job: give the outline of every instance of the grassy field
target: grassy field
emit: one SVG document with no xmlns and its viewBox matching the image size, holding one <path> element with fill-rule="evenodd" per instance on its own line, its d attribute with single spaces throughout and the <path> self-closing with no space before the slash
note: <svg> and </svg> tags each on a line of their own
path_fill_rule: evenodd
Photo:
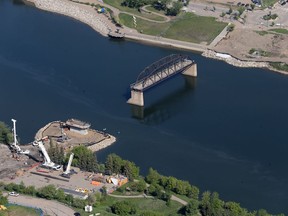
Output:
<svg viewBox="0 0 288 216">
<path fill-rule="evenodd" d="M 146 9 L 148 11 L 155 12 L 160 14 L 165 15 L 165 11 L 161 10 L 158 10 L 151 6 L 147 6 Z"/>
<path fill-rule="evenodd" d="M 40 212 L 35 209 L 21 206 L 13 205 L 12 206 L 8 206 L 8 209 L 4 211 L 1 212 L 5 215 L 3 216 L 20 216 L 18 215 L 25 216 L 39 216 Z"/>
<path fill-rule="evenodd" d="M 96 207 L 94 207 L 93 211 L 94 215 L 95 213 L 99 213 L 104 216 L 111 216 L 116 215 L 106 210 L 115 202 L 128 201 L 136 206 L 138 210 L 136 215 L 140 215 L 142 212 L 151 211 L 156 212 L 164 216 L 169 215 L 174 215 L 176 216 L 178 211 L 182 206 L 179 202 L 171 201 L 171 205 L 169 206 L 166 205 L 166 202 L 163 201 L 158 199 L 142 198 L 116 198 L 108 196 L 107 196 L 105 201 L 100 205 Z M 84 215 L 88 215 L 81 209 L 76 209 L 74 210 Z"/>
<path fill-rule="evenodd" d="M 263 4 L 262 2 L 263 7 L 273 6 L 278 0 L 263 0 Z"/>
<path fill-rule="evenodd" d="M 151 22 L 141 19 L 136 19 L 137 26 L 135 27 L 131 16 L 125 14 L 121 14 L 119 16 L 121 24 L 125 25 L 131 28 L 135 28 L 139 32 L 146 34 L 158 36 L 190 42 L 198 43 L 205 42 L 209 44 L 224 28 L 228 24 L 215 21 L 215 18 L 209 17 L 196 16 L 192 13 L 183 13 L 173 20 L 168 23 L 159 24 Z"/>
<path fill-rule="evenodd" d="M 154 15 L 156 14 L 151 14 L 143 12 L 142 13 L 137 10 L 138 9 L 126 7 L 125 6 L 121 6 L 122 1 L 120 0 L 104 0 L 104 3 L 108 4 L 120 10 L 120 11 L 127 12 L 131 13 L 135 15 L 142 16 L 142 17 L 157 21 L 165 21 L 165 18 L 164 18 L 160 16 Z"/>
<path fill-rule="evenodd" d="M 279 70 L 286 71 L 288 72 L 288 64 L 282 63 L 270 63 L 270 65 L 274 68 Z"/>
<path fill-rule="evenodd" d="M 284 34 L 288 34 L 288 30 L 286 29 L 271 29 L 268 31 L 272 31 L 278 33 Z"/>
</svg>

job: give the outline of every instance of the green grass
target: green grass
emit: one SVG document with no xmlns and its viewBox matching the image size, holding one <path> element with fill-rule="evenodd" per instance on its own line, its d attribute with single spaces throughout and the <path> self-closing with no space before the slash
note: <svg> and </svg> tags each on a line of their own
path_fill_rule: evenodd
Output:
<svg viewBox="0 0 288 216">
<path fill-rule="evenodd" d="M 161 10 L 158 10 L 151 6 L 147 6 L 146 9 L 148 11 L 154 12 L 157 13 L 164 15 L 165 15 L 165 11 Z"/>
<path fill-rule="evenodd" d="M 111 216 L 116 215 L 109 212 L 107 211 L 113 203 L 124 201 L 128 201 L 133 204 L 137 207 L 137 215 L 141 214 L 143 212 L 147 211 L 151 211 L 159 213 L 164 216 L 169 215 L 174 215 L 176 216 L 178 211 L 182 206 L 179 202 L 171 201 L 171 205 L 169 206 L 166 205 L 166 202 L 163 201 L 158 199 L 142 198 L 118 198 L 107 196 L 105 201 L 96 207 L 93 208 L 93 213 L 99 213 L 102 215 L 107 216 Z M 75 209 L 75 211 L 77 211 L 81 213 L 81 215 L 89 215 L 86 213 L 81 209 Z"/>
<path fill-rule="evenodd" d="M 271 66 L 276 69 L 279 70 L 288 72 L 288 64 L 277 62 L 273 63 L 270 63 L 270 67 Z"/>
<path fill-rule="evenodd" d="M 136 18 L 137 27 L 134 26 L 134 22 L 132 16 L 126 14 L 120 13 L 122 14 L 119 14 L 120 23 L 130 28 L 133 28 L 140 32 L 142 31 L 142 33 L 152 35 L 159 35 L 168 28 L 169 28 L 170 24 L 171 23 L 157 23 L 151 22 L 138 18 Z"/>
<path fill-rule="evenodd" d="M 278 33 L 284 34 L 288 34 L 288 30 L 286 29 L 281 29 L 277 28 L 279 29 L 275 28 L 277 29 L 271 29 L 268 31 L 272 31 Z"/>
<path fill-rule="evenodd" d="M 257 33 L 262 36 L 266 35 L 267 34 L 271 34 L 267 31 L 254 31 Z"/>
<path fill-rule="evenodd" d="M 273 53 L 265 51 L 261 49 L 257 49 L 253 48 L 249 50 L 249 54 L 254 54 L 255 52 L 259 53 L 257 54 L 264 57 L 269 57 L 273 56 Z"/>
<path fill-rule="evenodd" d="M 157 21 L 165 21 L 165 18 L 160 16 L 158 16 L 154 14 L 144 13 L 145 12 L 140 13 L 137 9 L 133 8 L 130 8 L 125 6 L 121 6 L 122 1 L 120 0 L 104 0 L 104 3 L 108 4 L 120 10 L 120 11 L 127 12 L 131 13 L 135 15 L 142 16 L 142 17 Z"/>
<path fill-rule="evenodd" d="M 18 215 L 25 216 L 39 216 L 39 214 L 40 212 L 33 208 L 25 207 L 24 206 L 12 205 L 13 206 L 9 206 L 8 205 L 7 210 L 3 211 L 0 212 L 4 213 L 4 216 L 20 216 Z"/>
<path fill-rule="evenodd" d="M 184 41 L 198 43 L 204 42 L 211 43 L 214 38 L 222 31 L 227 24 L 226 23 L 218 22 L 213 17 L 207 17 L 197 16 L 191 13 L 183 13 L 176 19 L 167 23 L 163 23 L 161 24 L 155 23 L 140 19 L 136 19 L 137 27 L 135 28 L 133 21 L 132 17 L 128 15 L 124 14 L 120 14 L 119 18 L 122 24 L 127 26 L 131 28 L 134 28 L 139 32 L 150 35 L 159 36 Z"/>
<path fill-rule="evenodd" d="M 121 201 L 128 200 L 129 202 L 134 204 L 139 210 L 137 214 L 141 212 L 147 211 L 151 211 L 155 212 L 160 213 L 164 216 L 165 215 L 177 215 L 177 211 L 183 206 L 179 203 L 174 201 L 171 201 L 171 205 L 168 207 L 164 201 L 158 199 L 142 198 L 131 198 L 127 199 L 123 198 L 117 198 L 117 201 Z"/>
<path fill-rule="evenodd" d="M 179 17 L 179 19 L 172 23 L 171 27 L 168 30 L 164 36 L 165 37 L 191 42 L 198 43 L 205 41 L 203 42 L 211 43 L 214 38 L 222 31 L 227 24 L 226 23 L 218 22 L 213 17 L 209 17 L 197 16 L 191 13 L 185 13 Z"/>
<path fill-rule="evenodd" d="M 265 8 L 269 6 L 273 6 L 278 0 L 263 0 L 262 6 Z"/>
</svg>

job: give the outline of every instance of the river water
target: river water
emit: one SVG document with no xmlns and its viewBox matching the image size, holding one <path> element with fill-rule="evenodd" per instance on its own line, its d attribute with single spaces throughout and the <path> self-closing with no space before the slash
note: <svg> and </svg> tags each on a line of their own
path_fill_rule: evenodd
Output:
<svg viewBox="0 0 288 216">
<path fill-rule="evenodd" d="M 114 152 L 126 159 L 133 161 L 141 167 L 142 174 L 146 174 L 149 167 L 153 167 L 163 174 L 187 180 L 202 190 L 219 191 L 221 199 L 239 202 L 250 210 L 264 208 L 273 213 L 288 213 L 287 201 L 288 197 L 288 176 L 287 167 L 288 140 L 287 136 L 288 122 L 288 77 L 262 69 L 246 69 L 233 67 L 223 62 L 204 58 L 197 54 L 149 46 L 132 42 L 114 41 L 103 37 L 89 27 L 77 21 L 63 16 L 41 11 L 32 7 L 16 4 L 9 0 L 0 0 L 0 79 L 1 83 L 0 120 L 4 121 L 12 126 L 11 118 L 17 119 L 17 132 L 23 144 L 32 141 L 37 130 L 50 121 L 74 118 L 90 122 L 93 128 L 101 130 L 105 128 L 107 132 L 116 136 L 118 140 L 114 145 L 97 153 L 98 160 L 103 161 L 107 154 Z M 198 76 L 196 80 L 186 80 L 180 75 L 145 93 L 145 108 L 141 115 L 135 115 L 135 110 L 125 102 L 129 97 L 129 86 L 144 68 L 155 61 L 172 53 L 180 53 L 187 54 L 198 63 Z"/>
</svg>

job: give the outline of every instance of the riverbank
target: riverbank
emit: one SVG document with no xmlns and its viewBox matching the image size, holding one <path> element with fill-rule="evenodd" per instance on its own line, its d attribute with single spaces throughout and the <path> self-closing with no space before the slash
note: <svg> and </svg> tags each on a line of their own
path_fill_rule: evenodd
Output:
<svg viewBox="0 0 288 216">
<path fill-rule="evenodd" d="M 103 19 L 94 9 L 86 7 L 81 7 L 75 3 L 69 1 L 59 0 L 27 0 L 27 1 L 32 3 L 39 9 L 60 14 L 71 17 L 84 23 L 85 23 L 90 26 L 96 31 L 100 33 L 102 35 L 106 37 L 110 30 L 111 30 L 107 23 Z"/>
<path fill-rule="evenodd" d="M 266 68 L 273 71 L 283 74 L 287 75 L 288 72 L 284 71 L 278 70 L 270 66 L 268 61 L 249 61 L 240 59 L 233 56 L 228 52 L 230 56 L 229 58 L 221 56 L 221 52 L 220 54 L 214 51 L 214 47 L 226 36 L 226 28 L 218 35 L 210 45 L 192 43 L 188 42 L 175 40 L 166 38 L 142 34 L 133 29 L 126 27 L 121 28 L 121 32 L 125 34 L 125 39 L 140 42 L 147 44 L 156 46 L 165 47 L 184 50 L 201 53 L 204 57 L 216 59 L 224 61 L 234 66 L 239 67 L 249 67 Z M 109 32 L 112 31 L 114 32 L 117 28 L 108 17 L 107 17 L 102 14 L 98 14 L 95 9 L 90 6 L 80 4 L 67 0 L 24 0 L 34 4 L 39 9 L 56 13 L 71 17 L 84 23 L 85 23 L 101 34 L 103 36 L 107 37 Z"/>
<path fill-rule="evenodd" d="M 227 63 L 237 67 L 241 67 L 258 68 L 266 68 L 275 72 L 282 73 L 280 74 L 288 75 L 288 72 L 284 71 L 281 71 L 276 69 L 271 66 L 270 66 L 269 62 L 253 61 L 246 61 L 238 59 L 234 57 L 229 54 L 223 53 L 219 53 L 215 51 L 207 49 L 206 51 L 202 53 L 202 56 L 209 58 L 211 58 L 224 61 Z"/>
</svg>

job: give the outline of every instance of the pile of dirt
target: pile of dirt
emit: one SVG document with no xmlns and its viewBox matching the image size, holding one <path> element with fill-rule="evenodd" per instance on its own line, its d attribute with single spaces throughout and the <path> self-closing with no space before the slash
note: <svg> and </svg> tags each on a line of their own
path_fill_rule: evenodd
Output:
<svg viewBox="0 0 288 216">
<path fill-rule="evenodd" d="M 12 154 L 8 146 L 3 144 L 0 144 L 0 181 L 1 179 L 10 178 L 8 179 L 14 178 L 21 175 L 27 170 L 34 164 L 37 162 L 25 155 L 20 155 Z"/>
</svg>

